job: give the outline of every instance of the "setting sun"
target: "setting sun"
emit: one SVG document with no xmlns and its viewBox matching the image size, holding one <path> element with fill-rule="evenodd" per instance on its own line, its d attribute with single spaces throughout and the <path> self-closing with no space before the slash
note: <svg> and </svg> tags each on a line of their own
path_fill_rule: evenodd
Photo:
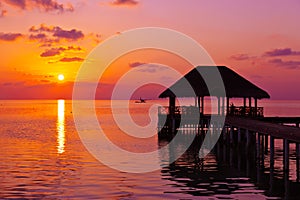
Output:
<svg viewBox="0 0 300 200">
<path fill-rule="evenodd" d="M 63 81 L 65 78 L 63 74 L 59 74 L 58 76 L 58 80 Z"/>
</svg>

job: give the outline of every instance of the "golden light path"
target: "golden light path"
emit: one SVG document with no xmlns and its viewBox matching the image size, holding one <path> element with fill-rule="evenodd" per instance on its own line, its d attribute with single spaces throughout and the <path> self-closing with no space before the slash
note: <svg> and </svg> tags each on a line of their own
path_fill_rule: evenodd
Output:
<svg viewBox="0 0 300 200">
<path fill-rule="evenodd" d="M 58 109 L 57 128 L 57 153 L 60 154 L 64 153 L 65 151 L 65 100 L 59 100 L 57 101 Z"/>
</svg>

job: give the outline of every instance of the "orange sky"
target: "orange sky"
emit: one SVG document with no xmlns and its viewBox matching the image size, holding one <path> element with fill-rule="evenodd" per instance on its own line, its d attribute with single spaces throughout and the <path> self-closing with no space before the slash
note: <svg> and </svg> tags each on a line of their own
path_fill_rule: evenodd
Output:
<svg viewBox="0 0 300 200">
<path fill-rule="evenodd" d="M 1 54 L 0 71 L 0 99 L 46 99 L 71 98 L 73 84 L 78 70 L 82 62 L 93 48 L 109 37 L 129 29 L 152 26 L 174 29 L 187 35 L 199 42 L 208 52 L 218 65 L 226 65 L 264 89 L 270 93 L 272 99 L 300 99 L 300 93 L 295 90 L 300 83 L 300 31 L 299 18 L 300 2 L 296 0 L 278 1 L 243 1 L 235 0 L 231 1 L 219 0 L 206 1 L 192 0 L 188 1 L 172 0 L 163 1 L 159 0 L 144 1 L 126 0 L 97 0 L 93 1 L 81 0 L 56 0 L 46 1 L 24 0 L 15 1 L 11 0 L 0 0 L 0 50 Z M 159 63 L 173 67 L 183 73 L 187 72 L 186 62 L 175 56 L 165 52 L 145 50 L 138 52 L 133 52 L 115 61 L 100 82 L 104 83 L 99 89 L 99 98 L 109 98 L 110 91 L 117 80 L 136 63 Z M 57 78 L 58 74 L 64 74 L 66 79 L 60 83 Z M 158 92 L 154 91 L 151 97 L 155 97 Z M 145 70 L 145 76 L 150 72 Z M 135 81 L 142 77 L 137 77 Z"/>
</svg>

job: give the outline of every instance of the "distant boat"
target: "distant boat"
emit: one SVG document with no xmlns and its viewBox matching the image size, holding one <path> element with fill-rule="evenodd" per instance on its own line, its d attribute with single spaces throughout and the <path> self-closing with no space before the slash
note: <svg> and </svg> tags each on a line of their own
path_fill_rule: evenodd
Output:
<svg viewBox="0 0 300 200">
<path fill-rule="evenodd" d="M 146 103 L 146 100 L 141 98 L 138 100 L 134 102 L 136 103 Z"/>
</svg>

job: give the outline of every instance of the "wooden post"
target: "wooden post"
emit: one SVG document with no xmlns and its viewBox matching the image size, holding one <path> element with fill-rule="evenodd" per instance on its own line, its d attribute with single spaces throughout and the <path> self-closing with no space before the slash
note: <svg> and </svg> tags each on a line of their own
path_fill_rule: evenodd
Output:
<svg viewBox="0 0 300 200">
<path fill-rule="evenodd" d="M 284 178 L 285 194 L 285 199 L 288 199 L 289 195 L 289 143 L 288 139 L 284 139 Z"/>
<path fill-rule="evenodd" d="M 243 105 L 244 103 L 243 107 L 244 105 L 244 110 L 243 113 L 244 111 L 243 115 L 247 114 L 246 113 L 246 106 L 247 108 L 246 103 L 246 97 L 244 97 Z"/>
<path fill-rule="evenodd" d="M 251 97 L 249 97 L 249 106 L 250 112 L 249 110 L 249 115 L 252 116 L 251 109 L 252 105 L 251 104 Z"/>
<path fill-rule="evenodd" d="M 248 129 L 246 129 L 245 132 L 246 132 L 247 142 L 246 146 L 247 150 L 250 148 L 251 142 L 251 137 L 250 133 Z"/>
<path fill-rule="evenodd" d="M 195 107 L 199 107 L 199 104 L 197 104 L 197 95 L 195 98 Z"/>
<path fill-rule="evenodd" d="M 175 112 L 175 97 L 169 97 L 169 114 L 173 116 L 174 116 Z"/>
<path fill-rule="evenodd" d="M 201 110 L 200 97 L 198 97 L 197 100 L 198 102 L 198 106 L 199 112 L 201 115 Z"/>
<path fill-rule="evenodd" d="M 274 155 L 275 151 L 274 146 L 274 137 L 272 136 L 270 136 L 270 184 L 269 182 L 270 186 L 270 191 L 273 191 L 274 175 Z"/>
<path fill-rule="evenodd" d="M 255 98 L 255 106 L 254 113 L 255 111 L 254 115 L 256 118 L 257 114 L 257 107 L 258 109 L 257 102 L 257 98 Z"/>
<path fill-rule="evenodd" d="M 284 153 L 284 160 L 283 158 L 284 164 L 283 162 L 284 166 L 284 173 L 287 173 L 288 175 L 289 171 L 289 141 L 287 139 L 283 139 Z"/>
<path fill-rule="evenodd" d="M 169 113 L 170 117 L 169 120 L 170 118 L 169 125 L 169 129 L 171 133 L 174 133 L 175 131 L 175 97 L 169 97 Z"/>
<path fill-rule="evenodd" d="M 224 117 L 225 111 L 225 97 L 222 97 L 222 114 Z"/>
<path fill-rule="evenodd" d="M 238 134 L 238 145 L 241 145 L 241 131 L 239 127 L 237 128 Z"/>
<path fill-rule="evenodd" d="M 257 159 L 260 166 L 260 146 L 261 144 L 260 135 L 261 137 L 260 133 L 257 133 Z"/>
<path fill-rule="evenodd" d="M 265 157 L 264 156 L 264 144 L 265 144 L 264 140 L 265 138 L 263 134 L 261 134 L 261 165 L 263 169 L 264 167 L 264 161 Z"/>
<path fill-rule="evenodd" d="M 201 97 L 201 112 L 203 116 L 204 114 L 204 97 L 205 96 Z"/>
<path fill-rule="evenodd" d="M 227 106 L 226 104 L 227 108 L 227 112 L 226 110 L 227 116 L 230 112 L 229 110 L 230 106 L 229 108 L 230 104 L 230 99 L 231 98 L 227 97 Z"/>
<path fill-rule="evenodd" d="M 296 143 L 296 164 L 297 178 L 297 182 L 300 182 L 300 144 L 298 143 Z"/>
<path fill-rule="evenodd" d="M 226 143 L 226 137 L 227 139 L 226 134 L 227 134 L 226 131 L 227 127 L 226 129 L 225 125 L 222 131 L 223 137 L 223 141 L 225 145 Z"/>
<path fill-rule="evenodd" d="M 218 115 L 220 115 L 220 110 L 221 112 L 220 107 L 221 103 L 220 102 L 221 98 L 219 96 L 217 97 L 218 101 Z"/>
<path fill-rule="evenodd" d="M 264 149 L 266 155 L 267 153 L 268 155 L 268 136 L 266 133 L 265 138 L 265 146 L 264 144 L 265 150 Z"/>
<path fill-rule="evenodd" d="M 234 135 L 233 133 L 234 129 L 233 131 L 234 127 L 232 126 L 230 126 L 230 144 L 233 145 L 234 143 Z"/>
</svg>

